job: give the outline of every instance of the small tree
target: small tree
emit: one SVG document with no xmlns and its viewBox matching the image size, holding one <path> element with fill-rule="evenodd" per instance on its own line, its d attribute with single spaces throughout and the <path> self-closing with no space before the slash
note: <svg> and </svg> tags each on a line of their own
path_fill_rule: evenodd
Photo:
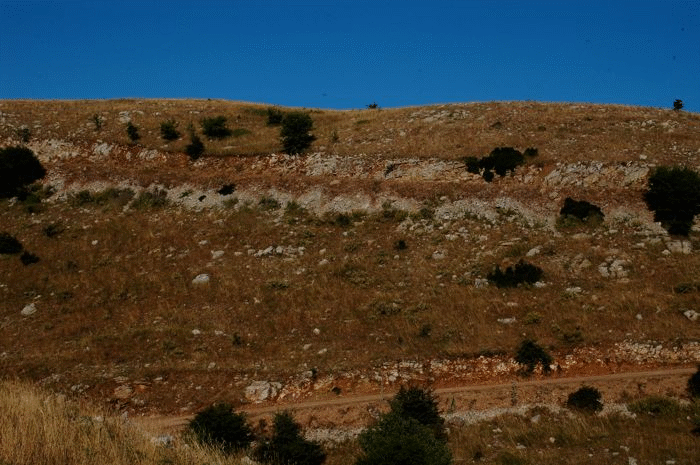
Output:
<svg viewBox="0 0 700 465">
<path fill-rule="evenodd" d="M 135 142 L 139 140 L 141 136 L 140 136 L 139 132 L 138 127 L 133 124 L 130 122 L 128 122 L 126 127 L 126 131 L 129 138 L 131 142 Z"/>
<path fill-rule="evenodd" d="M 655 169 L 650 176 L 648 182 L 648 190 L 644 195 L 644 199 L 649 209 L 654 211 L 654 220 L 659 222 L 672 234 L 688 236 L 695 216 L 700 214 L 700 175 L 687 167 L 668 167 L 662 166 Z"/>
<path fill-rule="evenodd" d="M 361 433 L 358 440 L 363 453 L 356 461 L 354 465 L 394 465 L 398 464 L 415 465 L 450 465 L 452 461 L 452 455 L 445 442 L 435 437 L 431 429 L 414 418 L 402 415 L 392 410 L 387 414 L 383 415 L 377 423 Z"/>
<path fill-rule="evenodd" d="M 500 266 L 496 266 L 495 270 L 487 275 L 487 279 L 495 284 L 500 288 L 512 288 L 516 287 L 520 284 L 534 284 L 542 278 L 543 270 L 535 265 L 520 260 L 515 266 L 508 266 L 505 271 L 501 271 Z"/>
<path fill-rule="evenodd" d="M 0 232 L 0 254 L 6 254 L 10 255 L 15 254 L 22 252 L 23 248 L 22 244 L 13 236 L 6 232 Z"/>
<path fill-rule="evenodd" d="M 273 126 L 280 125 L 284 117 L 284 112 L 278 108 L 272 107 L 268 107 L 266 111 L 267 113 L 267 126 Z"/>
<path fill-rule="evenodd" d="M 21 146 L 12 146 L 0 149 L 0 198 L 8 198 L 25 195 L 27 186 L 45 176 L 46 171 L 31 149 Z"/>
<path fill-rule="evenodd" d="M 285 115 L 282 121 L 282 126 L 280 134 L 284 152 L 292 155 L 302 153 L 308 149 L 313 141 L 317 138 L 309 133 L 313 127 L 313 123 L 312 119 L 307 113 L 301 112 L 292 112 Z"/>
<path fill-rule="evenodd" d="M 160 131 L 162 139 L 169 141 L 177 140 L 180 136 L 180 132 L 177 129 L 177 122 L 171 119 L 163 122 L 160 125 Z"/>
<path fill-rule="evenodd" d="M 700 399 L 700 364 L 697 370 L 689 379 L 687 384 L 687 388 L 688 392 L 692 398 L 696 398 Z"/>
<path fill-rule="evenodd" d="M 673 109 L 676 111 L 678 111 L 682 109 L 683 107 L 683 101 L 679 99 L 676 99 L 673 104 Z"/>
<path fill-rule="evenodd" d="M 551 371 L 550 366 L 553 360 L 550 354 L 542 347 L 532 340 L 526 339 L 519 345 L 516 352 L 515 361 L 520 364 L 527 366 L 525 371 L 528 375 L 532 373 L 538 364 L 542 364 L 544 372 L 547 373 Z"/>
<path fill-rule="evenodd" d="M 252 432 L 246 421 L 245 415 L 241 413 L 235 413 L 232 406 L 226 403 L 221 403 L 210 406 L 196 414 L 194 418 L 188 423 L 188 429 L 199 443 L 221 448 L 224 453 L 231 453 L 248 447 L 253 438 Z"/>
<path fill-rule="evenodd" d="M 410 387 L 407 389 L 402 386 L 399 391 L 390 402 L 391 410 L 405 417 L 414 419 L 423 425 L 429 427 L 433 432 L 436 438 L 446 440 L 447 438 L 444 425 L 444 421 L 439 412 L 437 404 L 437 399 L 431 390 L 417 387 Z"/>
<path fill-rule="evenodd" d="M 601 394 L 598 389 L 591 387 L 584 386 L 569 395 L 567 401 L 566 405 L 570 408 L 576 409 L 582 411 L 593 413 L 601 410 L 603 406 L 601 399 Z"/>
<path fill-rule="evenodd" d="M 216 116 L 218 117 L 205 118 L 201 120 L 202 133 L 212 139 L 222 139 L 230 136 L 233 132 L 226 126 L 227 118 L 223 116 Z"/>
<path fill-rule="evenodd" d="M 186 153 L 192 161 L 197 160 L 204 152 L 205 148 L 201 138 L 192 131 L 190 135 L 191 141 L 185 148 Z"/>
<path fill-rule="evenodd" d="M 303 438 L 299 424 L 295 422 L 290 412 L 276 413 L 273 420 L 274 431 L 271 439 L 260 443 L 253 454 L 256 461 L 271 465 L 320 465 L 326 460 L 326 455 L 320 445 L 316 443 Z"/>
</svg>

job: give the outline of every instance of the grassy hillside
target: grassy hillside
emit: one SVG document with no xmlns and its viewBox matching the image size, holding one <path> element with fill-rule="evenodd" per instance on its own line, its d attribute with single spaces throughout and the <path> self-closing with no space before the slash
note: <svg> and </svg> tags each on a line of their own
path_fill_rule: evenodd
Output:
<svg viewBox="0 0 700 465">
<path fill-rule="evenodd" d="M 5 376 L 18 376 L 71 395 L 88 396 L 124 410 L 140 412 L 190 412 L 215 400 L 246 402 L 245 390 L 255 379 L 282 383 L 281 395 L 289 399 L 370 391 L 412 380 L 445 384 L 515 376 L 514 349 L 521 340 L 532 337 L 549 350 L 565 374 L 611 372 L 634 366 L 692 364 L 700 360 L 700 325 L 685 313 L 700 310 L 700 237 L 697 226 L 688 239 L 669 237 L 652 219 L 641 198 L 650 168 L 666 163 L 700 167 L 700 116 L 691 113 L 636 107 L 505 102 L 357 111 L 310 110 L 317 138 L 308 155 L 293 157 L 280 154 L 279 127 L 267 125 L 266 106 L 220 101 L 121 100 L 117 101 L 0 101 L 0 145 L 18 144 L 22 128 L 48 172 L 43 191 L 27 201 L 0 200 L 0 229 L 16 237 L 40 261 L 25 266 L 16 255 L 0 255 L 0 365 Z M 463 156 L 482 157 L 502 145 L 540 151 L 512 174 L 489 183 L 465 170 Z M 186 128 L 191 122 L 198 133 L 201 118 L 222 115 L 240 135 L 206 143 L 205 157 L 193 163 L 182 151 L 189 140 Z M 503 290 L 483 282 L 496 265 L 504 269 L 523 259 L 543 269 L 542 285 Z M 589 200 L 602 208 L 605 220 L 591 225 L 557 221 L 565 197 Z M 184 137 L 168 144 L 160 138 L 160 122 L 174 119 Z M 139 128 L 142 138 L 131 144 L 125 128 L 127 119 Z M 209 281 L 198 285 L 194 278 L 204 273 Z M 477 368 L 476 360 L 485 360 L 489 369 Z M 33 303 L 35 312 L 21 312 Z"/>
</svg>

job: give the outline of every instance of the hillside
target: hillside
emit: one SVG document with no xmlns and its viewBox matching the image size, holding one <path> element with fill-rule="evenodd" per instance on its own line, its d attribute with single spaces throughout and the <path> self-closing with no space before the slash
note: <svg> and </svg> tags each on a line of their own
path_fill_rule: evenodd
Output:
<svg viewBox="0 0 700 465">
<path fill-rule="evenodd" d="M 28 144 L 48 171 L 40 203 L 0 200 L 0 229 L 13 235 L 40 261 L 24 266 L 16 256 L 0 255 L 0 365 L 5 377 L 17 376 L 59 392 L 91 398 L 133 413 L 189 413 L 216 400 L 246 402 L 316 399 L 390 390 L 408 381 L 430 382 L 436 387 L 518 379 L 513 353 L 522 339 L 533 338 L 552 353 L 561 375 L 596 374 L 663 366 L 692 367 L 700 358 L 700 233 L 697 222 L 689 238 L 670 237 L 652 218 L 641 197 L 653 166 L 680 164 L 700 171 L 700 114 L 650 108 L 522 102 L 475 103 L 394 109 L 340 111 L 310 110 L 317 139 L 307 155 L 290 156 L 280 153 L 279 126 L 267 126 L 267 106 L 222 101 L 121 100 L 117 101 L 0 101 L 0 146 L 18 145 L 21 127 L 29 130 Z M 496 147 L 539 150 L 512 174 L 488 182 L 465 169 L 464 156 L 486 157 Z M 183 153 L 190 122 L 198 132 L 201 118 L 224 115 L 235 135 L 220 141 L 204 140 L 206 155 L 194 162 Z M 503 269 L 523 259 L 544 270 L 538 285 L 506 290 L 487 284 L 486 276 L 498 265 Z M 592 202 L 604 211 L 604 222 L 591 225 L 556 222 L 566 197 Z M 174 119 L 183 137 L 169 144 L 160 139 L 160 123 Z M 129 121 L 140 129 L 141 139 L 131 144 L 124 129 Z"/>
</svg>

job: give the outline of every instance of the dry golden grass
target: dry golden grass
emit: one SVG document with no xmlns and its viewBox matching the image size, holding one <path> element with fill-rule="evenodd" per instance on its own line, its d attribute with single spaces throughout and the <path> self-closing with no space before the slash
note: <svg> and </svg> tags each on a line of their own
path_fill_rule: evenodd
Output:
<svg viewBox="0 0 700 465">
<path fill-rule="evenodd" d="M 221 465 L 233 465 L 242 463 L 239 457 L 227 457 L 215 451 L 204 448 L 196 444 L 185 444 L 176 437 L 170 448 L 158 443 L 124 419 L 66 400 L 64 396 L 48 395 L 25 383 L 2 381 L 0 385 L 0 463 L 16 465 L 83 465 L 92 463 L 142 465 L 158 464 L 191 465 L 206 463 Z"/>
</svg>

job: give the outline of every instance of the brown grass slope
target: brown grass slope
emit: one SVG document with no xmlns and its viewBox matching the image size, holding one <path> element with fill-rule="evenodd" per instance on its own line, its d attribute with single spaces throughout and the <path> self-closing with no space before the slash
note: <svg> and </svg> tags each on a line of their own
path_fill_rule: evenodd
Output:
<svg viewBox="0 0 700 465">
<path fill-rule="evenodd" d="M 121 100 L 117 101 L 0 101 L 0 144 L 18 144 L 17 129 L 28 127 L 31 146 L 49 172 L 45 182 L 59 191 L 37 206 L 11 200 L 0 203 L 0 229 L 17 237 L 41 261 L 24 266 L 16 256 L 0 256 L 0 366 L 4 375 L 29 379 L 62 392 L 93 397 L 131 411 L 190 412 L 215 400 L 244 401 L 244 389 L 254 380 L 280 381 L 288 399 L 375 390 L 411 379 L 446 384 L 515 375 L 512 353 L 519 340 L 531 336 L 552 351 L 564 372 L 610 372 L 634 365 L 692 364 L 699 360 L 700 325 L 683 314 L 700 308 L 700 237 L 696 229 L 684 243 L 655 226 L 641 199 L 650 167 L 666 163 L 700 167 L 700 115 L 638 107 L 505 102 L 357 111 L 310 110 L 317 138 L 308 156 L 280 156 L 279 128 L 266 126 L 266 106 L 221 101 Z M 508 176 L 489 183 L 465 171 L 461 157 L 486 155 L 498 146 L 537 147 L 540 155 Z M 246 129 L 250 133 L 220 141 L 205 140 L 205 157 L 193 163 L 183 154 L 187 125 L 217 114 L 227 116 L 230 129 Z M 545 286 L 505 290 L 477 285 L 496 265 L 507 266 L 524 258 L 543 269 Z M 565 196 L 596 202 L 607 216 L 601 225 L 555 225 Z M 175 119 L 184 138 L 167 144 L 159 138 L 160 122 Z M 169 200 L 161 204 L 138 195 L 155 185 Z M 127 118 L 140 129 L 142 139 L 130 144 L 125 128 Z M 237 186 L 233 195 L 216 194 L 225 183 Z M 193 285 L 194 276 L 208 273 L 209 284 Z M 22 315 L 21 310 L 33 302 L 37 313 Z M 98 131 L 93 123 L 95 114 L 104 121 Z"/>
</svg>

